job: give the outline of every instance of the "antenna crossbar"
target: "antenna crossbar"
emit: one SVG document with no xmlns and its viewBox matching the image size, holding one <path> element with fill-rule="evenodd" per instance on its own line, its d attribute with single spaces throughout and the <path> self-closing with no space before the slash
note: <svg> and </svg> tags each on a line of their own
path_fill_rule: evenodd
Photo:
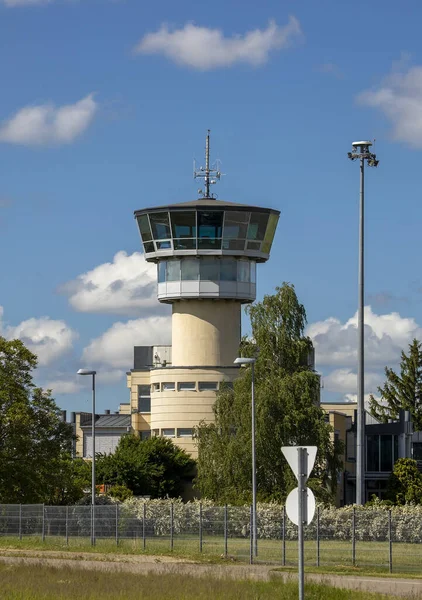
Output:
<svg viewBox="0 0 422 600">
<path fill-rule="evenodd" d="M 196 163 L 194 160 L 194 171 L 193 173 L 194 179 L 200 178 L 204 179 L 205 189 L 197 191 L 205 198 L 213 198 L 214 196 L 210 192 L 210 186 L 216 183 L 220 180 L 221 176 L 220 165 L 218 159 L 211 169 L 210 167 L 210 131 L 208 128 L 206 137 L 205 156 L 205 167 L 196 168 Z"/>
</svg>

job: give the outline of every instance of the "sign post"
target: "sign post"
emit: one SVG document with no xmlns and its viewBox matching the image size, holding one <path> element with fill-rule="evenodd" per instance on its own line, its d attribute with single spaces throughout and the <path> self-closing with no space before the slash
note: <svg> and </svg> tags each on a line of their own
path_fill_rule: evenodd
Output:
<svg viewBox="0 0 422 600">
<path fill-rule="evenodd" d="M 291 491 L 286 500 L 286 511 L 290 520 L 298 526 L 298 571 L 299 593 L 299 600 L 304 600 L 304 524 L 309 524 L 313 519 L 315 512 L 315 499 L 311 490 L 307 488 L 306 483 L 315 461 L 317 451 L 317 447 L 313 446 L 299 446 L 297 447 L 282 447 L 282 451 L 292 470 L 298 480 L 298 487 Z"/>
</svg>

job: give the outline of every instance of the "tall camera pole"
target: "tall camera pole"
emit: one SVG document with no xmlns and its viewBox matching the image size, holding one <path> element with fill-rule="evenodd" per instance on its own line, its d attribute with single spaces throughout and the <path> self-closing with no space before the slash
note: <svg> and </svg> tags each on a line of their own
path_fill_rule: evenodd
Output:
<svg viewBox="0 0 422 600">
<path fill-rule="evenodd" d="M 358 287 L 358 366 L 357 371 L 358 383 L 357 406 L 357 437 L 356 460 L 356 504 L 361 505 L 365 502 L 365 421 L 364 394 L 364 173 L 365 159 L 370 167 L 377 167 L 379 162 L 375 155 L 368 150 L 373 144 L 369 141 L 352 142 L 352 152 L 348 152 L 348 158 L 352 160 L 360 159 L 360 197 L 359 220 L 359 264 Z"/>
</svg>

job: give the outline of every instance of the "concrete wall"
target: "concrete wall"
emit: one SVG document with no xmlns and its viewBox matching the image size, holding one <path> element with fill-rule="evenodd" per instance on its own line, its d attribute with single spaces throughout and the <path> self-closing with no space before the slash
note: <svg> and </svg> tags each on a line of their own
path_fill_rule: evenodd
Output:
<svg viewBox="0 0 422 600">
<path fill-rule="evenodd" d="M 219 384 L 223 381 L 234 381 L 240 370 L 232 367 L 225 369 L 180 369 L 174 368 L 168 369 L 164 368 L 151 371 L 151 381 L 153 390 L 151 396 L 151 431 L 157 430 L 160 436 L 163 429 L 175 429 L 174 443 L 183 448 L 196 458 L 197 454 L 196 442 L 190 437 L 178 437 L 177 429 L 184 428 L 193 429 L 203 420 L 209 423 L 214 421 L 214 414 L 212 409 L 216 399 L 216 392 L 210 390 L 200 391 L 199 382 L 215 382 Z M 195 382 L 195 390 L 179 391 L 179 384 L 185 382 Z M 163 390 L 163 383 L 174 383 L 174 390 Z M 154 386 L 160 389 L 154 390 Z"/>
<path fill-rule="evenodd" d="M 192 366 L 230 366 L 238 354 L 241 334 L 241 303 L 231 300 L 184 300 L 173 303 L 172 326 L 172 363 L 173 367 Z"/>
</svg>

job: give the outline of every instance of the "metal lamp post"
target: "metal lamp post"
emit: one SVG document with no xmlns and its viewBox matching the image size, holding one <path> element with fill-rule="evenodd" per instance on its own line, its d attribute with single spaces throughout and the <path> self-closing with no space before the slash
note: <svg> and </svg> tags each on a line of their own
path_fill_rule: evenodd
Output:
<svg viewBox="0 0 422 600">
<path fill-rule="evenodd" d="M 254 370 L 256 358 L 243 358 L 239 357 L 235 359 L 234 364 L 245 365 L 251 365 L 252 374 L 251 393 L 251 409 L 252 417 L 251 415 L 252 423 L 251 429 L 252 435 L 252 533 L 253 551 L 255 557 L 258 553 L 257 544 L 257 529 L 256 506 L 256 497 L 257 493 L 256 486 L 256 453 L 255 430 L 255 404 L 254 381 Z"/>
<path fill-rule="evenodd" d="M 92 484 L 91 495 L 92 517 L 91 540 L 92 545 L 95 545 L 95 501 L 96 489 L 95 482 L 96 484 L 95 467 L 95 381 L 96 371 L 92 370 L 84 369 L 79 369 L 77 372 L 78 375 L 92 375 Z"/>
<path fill-rule="evenodd" d="M 365 160 L 368 162 L 368 166 L 374 167 L 378 166 L 379 161 L 376 159 L 376 155 L 369 150 L 372 145 L 371 141 L 358 141 L 352 143 L 352 151 L 348 153 L 348 158 L 353 161 L 359 159 L 360 161 L 360 204 L 359 227 L 359 254 L 358 297 L 358 367 L 357 371 L 358 381 L 357 408 L 357 436 L 356 459 L 356 504 L 360 505 L 364 504 L 365 494 L 365 454 L 364 450 L 365 446 L 364 379 L 364 170 Z"/>
</svg>

